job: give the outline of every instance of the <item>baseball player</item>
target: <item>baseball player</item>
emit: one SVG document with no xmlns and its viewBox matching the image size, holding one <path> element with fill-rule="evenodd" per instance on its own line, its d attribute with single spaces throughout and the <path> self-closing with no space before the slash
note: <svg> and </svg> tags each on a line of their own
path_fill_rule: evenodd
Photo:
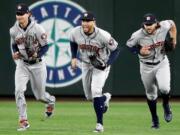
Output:
<svg viewBox="0 0 180 135">
<path fill-rule="evenodd" d="M 172 112 L 169 104 L 170 90 L 170 68 L 169 61 L 166 54 L 165 47 L 165 43 L 166 35 L 169 34 L 172 39 L 172 45 L 171 43 L 172 48 L 175 48 L 176 44 L 176 38 L 177 32 L 175 23 L 171 20 L 157 21 L 157 20 L 154 14 L 148 13 L 149 14 L 145 14 L 143 19 L 142 28 L 141 28 L 132 34 L 131 38 L 127 41 L 127 45 L 131 51 L 139 56 L 141 78 L 145 88 L 148 106 L 151 113 L 152 119 L 152 128 L 154 129 L 158 129 L 159 127 L 159 119 L 157 113 L 156 106 L 158 94 L 159 89 L 162 96 L 162 104 L 164 111 L 164 117 L 166 122 L 170 122 L 172 119 Z"/>
<path fill-rule="evenodd" d="M 42 26 L 41 26 L 31 19 L 31 14 L 27 5 L 21 3 L 16 6 L 16 22 L 12 28 L 10 28 L 11 45 L 12 51 L 12 56 L 16 63 L 15 80 L 15 96 L 19 117 L 19 125 L 18 131 L 23 131 L 30 127 L 28 121 L 26 109 L 27 109 L 24 93 L 26 91 L 26 87 L 29 80 L 31 84 L 32 90 L 36 99 L 41 101 L 46 104 L 46 109 L 45 113 L 48 118 L 52 115 L 55 103 L 55 97 L 50 95 L 50 94 L 45 91 L 46 76 L 47 76 L 46 66 L 42 58 L 42 56 L 46 53 L 48 49 L 47 38 L 45 31 Z"/>
<path fill-rule="evenodd" d="M 109 33 L 95 26 L 95 19 L 94 15 L 90 12 L 85 12 L 82 16 L 81 21 L 82 19 L 81 26 L 78 26 L 72 30 L 70 37 L 70 42 L 72 55 L 72 59 L 71 64 L 73 69 L 75 69 L 77 65 L 77 52 L 79 52 L 81 61 L 82 61 L 82 82 L 85 95 L 86 99 L 88 100 L 92 100 L 93 102 L 94 109 L 96 114 L 97 122 L 94 132 L 102 132 L 104 131 L 103 124 L 103 115 L 107 110 L 109 106 L 109 102 L 111 98 L 111 94 L 110 93 L 106 93 L 102 94 L 102 89 L 108 76 L 110 70 L 110 66 L 116 59 L 119 53 L 118 43 L 113 39 Z"/>
</svg>

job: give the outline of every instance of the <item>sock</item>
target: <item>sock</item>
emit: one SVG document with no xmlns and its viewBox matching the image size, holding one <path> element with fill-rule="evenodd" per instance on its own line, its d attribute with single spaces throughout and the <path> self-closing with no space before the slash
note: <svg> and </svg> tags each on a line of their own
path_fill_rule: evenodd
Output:
<svg viewBox="0 0 180 135">
<path fill-rule="evenodd" d="M 170 113 L 172 113 L 170 109 L 169 102 L 170 96 L 169 92 L 168 94 L 162 94 L 162 101 L 163 107 L 165 112 L 169 114 Z"/>
<path fill-rule="evenodd" d="M 103 100 L 104 103 L 106 99 L 106 96 L 104 95 L 100 98 Z"/>
<path fill-rule="evenodd" d="M 98 97 L 94 98 L 93 105 L 94 105 L 94 109 L 96 114 L 97 119 L 97 123 L 99 123 L 103 125 L 103 114 L 104 106 L 104 102 L 106 98 L 105 96 L 101 96 L 103 97 Z"/>
<path fill-rule="evenodd" d="M 169 104 L 170 93 L 169 95 L 169 93 L 167 94 L 160 94 L 162 95 L 163 105 L 165 105 Z"/>
<path fill-rule="evenodd" d="M 158 122 L 157 110 L 156 103 L 157 105 L 157 100 L 148 100 L 147 98 L 147 101 L 151 114 L 153 122 L 159 123 Z"/>
<path fill-rule="evenodd" d="M 103 113 L 106 113 L 107 109 L 108 108 L 104 106 L 104 102 L 106 101 L 106 96 L 104 95 L 101 97 L 103 101 Z"/>
</svg>

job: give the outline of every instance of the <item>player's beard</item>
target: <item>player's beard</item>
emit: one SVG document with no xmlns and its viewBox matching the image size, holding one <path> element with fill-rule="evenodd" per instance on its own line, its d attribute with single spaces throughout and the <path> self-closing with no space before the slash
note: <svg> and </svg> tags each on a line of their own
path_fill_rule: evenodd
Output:
<svg viewBox="0 0 180 135">
<path fill-rule="evenodd" d="M 146 26 L 146 24 L 144 27 L 147 33 L 151 35 L 152 34 L 154 34 L 157 28 L 157 23 L 149 25 Z"/>
<path fill-rule="evenodd" d="M 94 27 L 89 27 L 85 26 L 84 28 L 83 26 L 83 30 L 86 35 L 91 35 L 94 31 Z"/>
<path fill-rule="evenodd" d="M 155 28 L 149 28 L 145 30 L 147 31 L 146 32 L 149 34 L 154 34 L 156 30 Z"/>
<path fill-rule="evenodd" d="M 23 28 L 25 28 L 28 24 L 28 19 L 27 21 L 25 20 L 21 20 L 23 21 L 19 21 L 19 25 Z"/>
<path fill-rule="evenodd" d="M 89 31 L 89 27 L 83 27 L 83 29 L 84 33 L 88 33 Z"/>
</svg>

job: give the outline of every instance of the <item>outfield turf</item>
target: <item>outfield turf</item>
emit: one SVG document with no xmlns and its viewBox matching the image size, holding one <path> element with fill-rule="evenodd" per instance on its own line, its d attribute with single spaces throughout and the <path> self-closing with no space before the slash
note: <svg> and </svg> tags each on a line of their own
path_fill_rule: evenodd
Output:
<svg viewBox="0 0 180 135">
<path fill-rule="evenodd" d="M 92 132 L 95 126 L 95 115 L 92 106 L 90 102 L 80 101 L 74 101 L 69 102 L 65 101 L 57 101 L 56 106 L 55 115 L 51 118 L 45 120 L 43 116 L 44 110 L 44 106 L 42 103 L 35 101 L 27 101 L 28 105 L 28 114 L 29 120 L 31 127 L 27 131 L 21 132 L 17 132 L 16 129 L 18 124 L 17 119 L 17 111 L 15 106 L 15 102 L 11 101 L 0 101 L 0 135 L 90 135 L 99 134 Z M 180 102 L 172 102 L 173 116 L 173 121 L 170 123 L 166 123 L 163 118 L 162 108 L 160 103 L 158 103 L 158 111 L 160 122 L 160 129 L 156 130 L 152 130 L 150 127 L 151 123 L 150 116 L 147 106 L 145 102 L 111 102 L 109 111 L 105 114 L 104 123 L 105 132 L 100 134 L 107 135 L 180 135 Z"/>
</svg>

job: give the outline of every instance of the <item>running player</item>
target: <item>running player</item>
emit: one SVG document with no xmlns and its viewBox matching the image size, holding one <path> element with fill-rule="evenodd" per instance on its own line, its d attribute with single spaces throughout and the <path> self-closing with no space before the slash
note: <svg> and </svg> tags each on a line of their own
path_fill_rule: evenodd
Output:
<svg viewBox="0 0 180 135">
<path fill-rule="evenodd" d="M 162 95 L 164 113 L 164 117 L 166 121 L 166 122 L 170 122 L 172 119 L 172 112 L 169 104 L 170 90 L 170 68 L 169 61 L 166 54 L 164 47 L 165 39 L 167 34 L 169 33 L 172 39 L 172 44 L 174 49 L 176 45 L 176 38 L 177 32 L 175 23 L 171 20 L 157 21 L 155 15 L 149 13 L 144 15 L 142 26 L 139 30 L 133 33 L 131 37 L 127 42 L 127 46 L 129 47 L 132 52 L 138 54 L 140 63 L 140 70 L 141 78 L 145 88 L 147 98 L 147 102 L 151 113 L 152 119 L 152 128 L 157 129 L 159 128 L 159 119 L 157 113 L 156 106 L 158 94 L 159 89 Z"/>
<path fill-rule="evenodd" d="M 46 76 L 47 76 L 46 66 L 42 58 L 42 56 L 46 53 L 48 49 L 47 38 L 45 31 L 41 26 L 31 19 L 31 14 L 29 10 L 28 6 L 22 3 L 23 4 L 18 4 L 16 7 L 16 18 L 17 20 L 14 26 L 10 29 L 11 43 L 12 51 L 13 49 L 12 56 L 16 63 L 15 80 L 15 95 L 16 103 L 19 115 L 19 121 L 20 127 L 16 130 L 21 131 L 23 131 L 30 127 L 28 121 L 26 109 L 27 109 L 24 93 L 26 90 L 27 84 L 30 79 L 30 81 L 32 90 L 36 99 L 41 101 L 46 104 L 46 109 L 45 113 L 47 117 L 51 116 L 53 112 L 55 101 L 55 97 L 46 92 L 45 91 Z"/>
<path fill-rule="evenodd" d="M 103 113 L 105 113 L 109 105 L 109 100 L 111 99 L 111 95 L 110 93 L 106 93 L 102 94 L 102 89 L 108 76 L 110 70 L 110 66 L 114 61 L 117 57 L 119 53 L 118 43 L 113 39 L 109 33 L 95 26 L 95 18 L 93 14 L 89 12 L 85 12 L 82 17 L 82 21 L 81 26 L 78 26 L 72 30 L 70 38 L 71 49 L 72 53 L 72 61 L 71 63 L 73 68 L 75 69 L 77 65 L 77 52 L 79 49 L 80 57 L 80 58 L 82 62 L 82 80 L 84 92 L 87 99 L 88 100 L 92 100 L 93 102 L 94 108 L 96 115 L 97 120 L 96 127 L 94 131 L 95 132 L 102 132 L 104 131 L 103 122 Z M 99 69 L 95 67 L 92 63 L 100 63 L 101 68 Z M 91 61 L 92 56 L 94 58 L 92 59 L 100 60 L 97 62 Z"/>
</svg>

